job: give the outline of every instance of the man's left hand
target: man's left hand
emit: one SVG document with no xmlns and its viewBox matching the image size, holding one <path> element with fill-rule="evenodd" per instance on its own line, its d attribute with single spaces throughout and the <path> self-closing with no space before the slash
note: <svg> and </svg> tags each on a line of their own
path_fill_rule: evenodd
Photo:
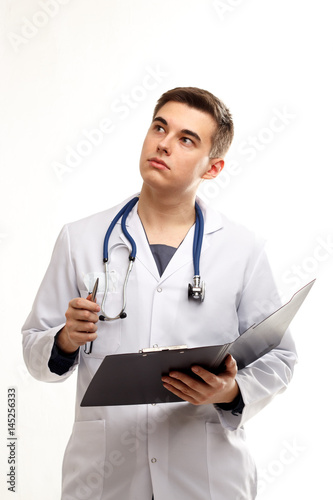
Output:
<svg viewBox="0 0 333 500">
<path fill-rule="evenodd" d="M 167 376 L 162 377 L 163 386 L 171 392 L 186 401 L 195 405 L 230 403 L 239 395 L 239 388 L 235 379 L 237 372 L 237 365 L 235 359 L 229 354 L 225 361 L 225 370 L 221 373 L 216 375 L 199 366 L 195 365 L 190 369 L 202 380 L 199 380 L 181 372 L 173 371 Z"/>
</svg>

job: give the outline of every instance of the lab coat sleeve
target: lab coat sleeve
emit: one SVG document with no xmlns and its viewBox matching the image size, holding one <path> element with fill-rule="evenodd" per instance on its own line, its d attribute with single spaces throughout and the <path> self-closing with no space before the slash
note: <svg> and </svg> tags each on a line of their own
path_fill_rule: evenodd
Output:
<svg viewBox="0 0 333 500">
<path fill-rule="evenodd" d="M 217 409 L 222 426 L 230 430 L 234 430 L 240 427 L 267 405 L 275 396 L 285 390 L 292 377 L 294 366 L 297 361 L 295 344 L 288 329 L 279 346 L 238 372 L 236 378 L 245 405 L 241 414 L 235 415 L 228 411 Z M 244 285 L 238 309 L 239 329 L 241 333 L 254 324 L 258 323 L 281 306 L 281 302 L 271 271 L 265 251 L 262 250 L 247 281 Z"/>
<path fill-rule="evenodd" d="M 32 376 L 39 380 L 47 382 L 57 382 L 62 381 L 69 377 L 75 369 L 78 363 L 79 354 L 69 371 L 60 376 L 50 371 L 48 364 L 52 350 L 55 336 L 65 324 L 66 320 L 65 315 L 70 300 L 80 295 L 76 285 L 76 273 L 71 258 L 71 252 L 68 228 L 66 225 L 62 230 L 55 245 L 51 260 L 34 302 L 32 309 L 22 329 L 23 341 L 23 356 L 28 369 Z"/>
</svg>

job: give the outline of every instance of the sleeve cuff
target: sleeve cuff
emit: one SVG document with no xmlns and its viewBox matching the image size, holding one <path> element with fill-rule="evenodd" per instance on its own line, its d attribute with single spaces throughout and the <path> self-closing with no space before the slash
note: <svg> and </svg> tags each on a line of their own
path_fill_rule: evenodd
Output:
<svg viewBox="0 0 333 500">
<path fill-rule="evenodd" d="M 58 334 L 61 332 L 58 332 L 54 338 L 54 342 L 50 358 L 48 364 L 50 371 L 59 375 L 62 375 L 68 371 L 74 364 L 78 354 L 79 349 L 72 353 L 66 353 L 59 348 L 56 343 Z"/>
<path fill-rule="evenodd" d="M 232 414 L 236 416 L 242 414 L 243 409 L 245 405 L 242 396 L 241 392 L 240 391 L 238 395 L 232 402 L 228 403 L 224 403 L 216 404 L 215 406 L 225 411 L 231 411 Z"/>
</svg>

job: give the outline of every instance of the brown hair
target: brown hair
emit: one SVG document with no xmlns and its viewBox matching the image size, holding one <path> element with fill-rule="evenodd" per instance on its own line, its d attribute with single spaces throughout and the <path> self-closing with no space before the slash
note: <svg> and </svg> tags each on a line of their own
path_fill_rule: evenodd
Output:
<svg viewBox="0 0 333 500">
<path fill-rule="evenodd" d="M 211 115 L 214 119 L 217 125 L 216 131 L 212 139 L 212 145 L 210 153 L 210 158 L 224 158 L 231 144 L 234 134 L 234 128 L 231 114 L 222 101 L 208 91 L 194 87 L 178 87 L 164 93 L 158 100 L 153 114 L 154 119 L 157 113 L 167 102 L 172 101 L 178 102 L 186 104 L 190 107 L 203 111 Z"/>
</svg>

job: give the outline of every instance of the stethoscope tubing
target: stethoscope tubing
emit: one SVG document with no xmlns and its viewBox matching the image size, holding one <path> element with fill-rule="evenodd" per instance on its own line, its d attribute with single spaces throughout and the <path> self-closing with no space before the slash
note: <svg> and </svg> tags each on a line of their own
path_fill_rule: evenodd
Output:
<svg viewBox="0 0 333 500">
<path fill-rule="evenodd" d="M 199 270 L 201 250 L 203 238 L 204 225 L 204 221 L 202 212 L 197 202 L 195 203 L 196 219 L 195 230 L 193 244 L 193 254 L 194 276 L 200 276 L 200 270 Z"/>
<path fill-rule="evenodd" d="M 103 246 L 103 262 L 108 262 L 108 244 L 110 236 L 116 224 L 121 217 L 123 217 L 121 222 L 121 226 L 124 233 L 126 237 L 130 242 L 132 247 L 131 255 L 135 260 L 136 252 L 136 245 L 133 239 L 128 232 L 126 226 L 126 220 L 128 215 L 134 206 L 135 206 L 139 199 L 139 197 L 135 197 L 127 203 L 116 215 L 112 221 L 105 235 Z"/>
<path fill-rule="evenodd" d="M 126 221 L 128 216 L 138 201 L 140 197 L 135 197 L 126 204 L 119 211 L 114 218 L 109 226 L 104 239 L 103 246 L 103 259 L 105 270 L 105 288 L 101 306 L 101 314 L 99 318 L 102 321 L 109 321 L 126 317 L 125 309 L 126 305 L 126 295 L 128 280 L 136 255 L 137 250 L 136 243 L 127 230 L 126 225 Z M 121 226 L 123 233 L 131 245 L 131 251 L 129 257 L 129 263 L 123 286 L 123 305 L 119 314 L 114 317 L 109 317 L 105 312 L 105 303 L 109 287 L 108 266 L 108 247 L 110 235 L 121 217 Z M 196 215 L 195 228 L 193 242 L 193 250 L 194 284 L 192 289 L 196 293 L 189 293 L 195 298 L 200 297 L 202 302 L 204 298 L 204 287 L 200 289 L 200 272 L 199 268 L 204 228 L 204 218 L 200 206 L 195 201 L 195 209 Z M 191 285 L 188 286 L 191 290 Z"/>
</svg>

